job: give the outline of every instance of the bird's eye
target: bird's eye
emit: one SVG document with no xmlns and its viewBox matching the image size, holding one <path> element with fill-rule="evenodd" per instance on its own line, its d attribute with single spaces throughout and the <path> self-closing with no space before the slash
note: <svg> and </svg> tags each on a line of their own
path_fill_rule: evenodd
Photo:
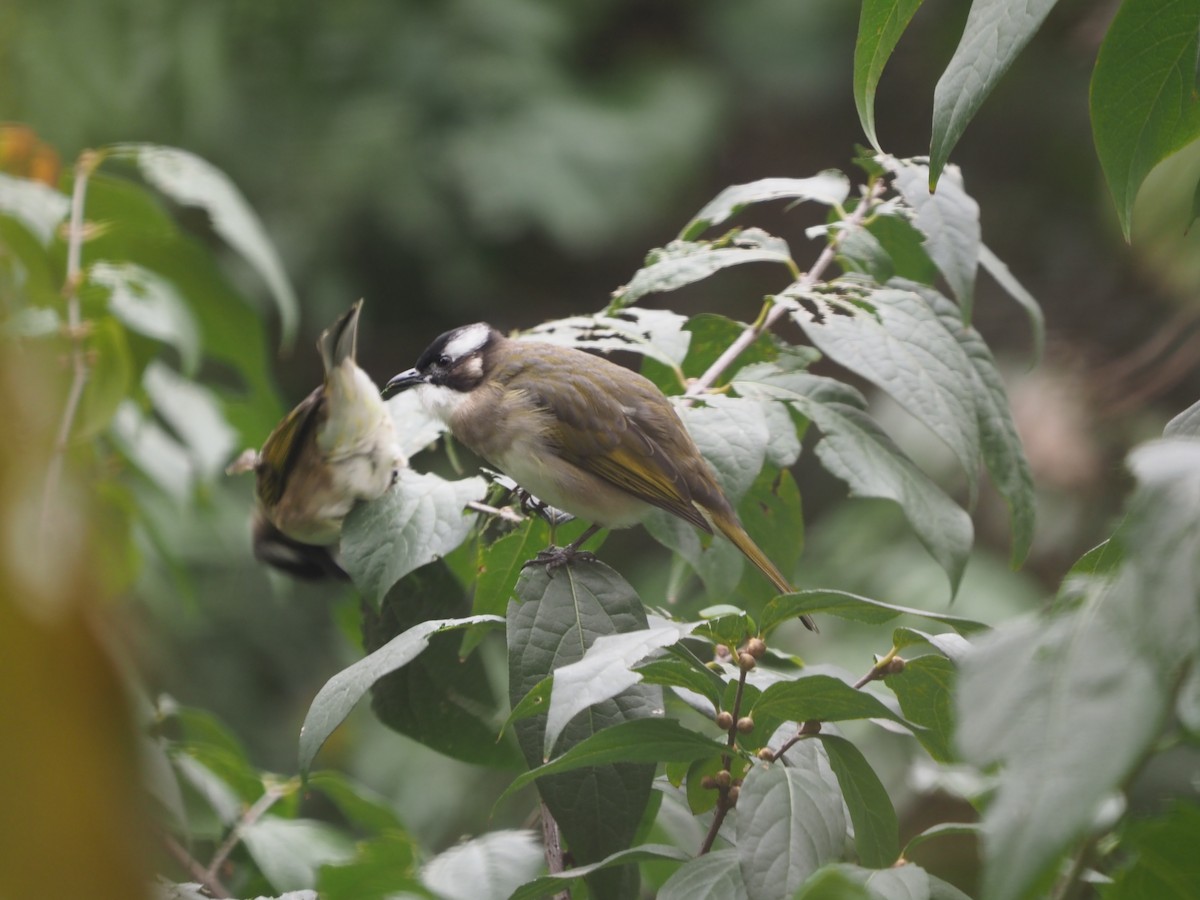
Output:
<svg viewBox="0 0 1200 900">
<path fill-rule="evenodd" d="M 451 358 L 447 355 L 443 355 L 438 358 L 437 363 L 440 367 L 445 367 L 449 366 L 451 362 Z"/>
</svg>

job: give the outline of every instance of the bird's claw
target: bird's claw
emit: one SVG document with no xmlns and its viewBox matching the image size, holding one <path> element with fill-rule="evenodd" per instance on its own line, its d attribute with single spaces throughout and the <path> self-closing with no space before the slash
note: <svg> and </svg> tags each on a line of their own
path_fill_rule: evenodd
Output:
<svg viewBox="0 0 1200 900">
<path fill-rule="evenodd" d="M 577 549 L 571 546 L 565 547 L 550 547 L 541 551 L 533 558 L 525 562 L 521 569 L 539 565 L 545 566 L 548 574 L 574 561 L 587 562 L 593 562 L 597 561 L 596 553 Z"/>
</svg>

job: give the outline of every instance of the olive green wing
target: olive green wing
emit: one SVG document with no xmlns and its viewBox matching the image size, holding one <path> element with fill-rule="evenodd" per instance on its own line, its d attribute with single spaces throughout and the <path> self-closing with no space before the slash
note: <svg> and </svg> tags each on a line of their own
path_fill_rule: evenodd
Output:
<svg viewBox="0 0 1200 900">
<path fill-rule="evenodd" d="M 554 414 L 556 422 L 548 435 L 563 459 L 625 491 L 643 501 L 671 513 L 710 533 L 711 526 L 692 501 L 692 496 L 682 472 L 651 433 L 647 418 L 676 415 L 662 394 L 646 392 L 635 374 L 619 368 L 616 373 L 604 370 L 584 376 L 575 371 L 563 371 L 539 385 L 540 401 Z M 629 406 L 613 398 L 625 397 Z M 636 381 L 625 380 L 628 375 L 635 375 Z"/>
<path fill-rule="evenodd" d="M 286 489 L 288 474 L 293 471 L 296 458 L 321 419 L 324 396 L 324 386 L 315 389 L 282 420 L 269 435 L 263 446 L 256 469 L 257 480 L 256 484 L 259 500 L 267 507 L 272 507 L 280 501 Z"/>
</svg>

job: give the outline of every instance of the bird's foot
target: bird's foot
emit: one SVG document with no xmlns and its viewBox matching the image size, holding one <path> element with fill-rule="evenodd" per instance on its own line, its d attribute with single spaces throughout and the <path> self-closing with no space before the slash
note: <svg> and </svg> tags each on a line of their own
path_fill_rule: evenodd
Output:
<svg viewBox="0 0 1200 900">
<path fill-rule="evenodd" d="M 541 551 L 533 558 L 524 563 L 522 569 L 540 565 L 545 566 L 548 573 L 552 573 L 556 570 L 574 561 L 587 562 L 594 562 L 598 560 L 594 552 L 580 550 L 572 544 L 564 547 L 550 547 Z"/>
</svg>

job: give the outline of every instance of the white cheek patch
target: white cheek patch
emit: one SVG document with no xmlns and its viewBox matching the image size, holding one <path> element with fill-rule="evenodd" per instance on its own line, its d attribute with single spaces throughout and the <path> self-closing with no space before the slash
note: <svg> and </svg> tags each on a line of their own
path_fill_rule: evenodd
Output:
<svg viewBox="0 0 1200 900">
<path fill-rule="evenodd" d="M 472 382 L 476 382 L 483 378 L 483 360 L 478 356 L 473 356 L 468 359 L 463 368 L 466 374 Z"/>
<path fill-rule="evenodd" d="M 451 339 L 445 344 L 444 353 L 453 360 L 459 360 L 479 350 L 487 341 L 490 331 L 489 326 L 483 323 L 476 323 L 459 329 Z"/>
<path fill-rule="evenodd" d="M 423 407 L 432 415 L 447 424 L 459 405 L 467 399 L 467 395 L 462 392 L 443 386 L 428 384 L 422 384 L 415 389 Z"/>
</svg>

